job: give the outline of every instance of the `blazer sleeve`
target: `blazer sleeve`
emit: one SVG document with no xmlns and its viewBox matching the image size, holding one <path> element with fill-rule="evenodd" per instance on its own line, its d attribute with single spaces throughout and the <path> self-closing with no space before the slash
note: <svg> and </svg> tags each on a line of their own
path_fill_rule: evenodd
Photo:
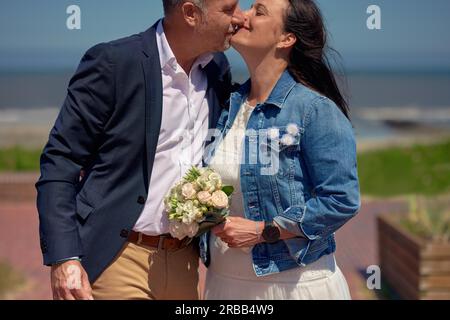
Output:
<svg viewBox="0 0 450 320">
<path fill-rule="evenodd" d="M 66 98 L 41 156 L 40 163 L 41 176 L 36 184 L 37 194 L 37 207 L 39 212 L 41 247 L 45 264 L 50 265 L 60 260 L 75 256 L 82 257 L 83 253 L 76 223 L 76 200 L 77 186 L 79 182 L 81 169 L 89 166 L 96 154 L 102 137 L 104 127 L 115 105 L 115 87 L 113 58 L 111 44 L 100 44 L 88 50 L 83 57 L 75 74 L 69 82 Z"/>
</svg>

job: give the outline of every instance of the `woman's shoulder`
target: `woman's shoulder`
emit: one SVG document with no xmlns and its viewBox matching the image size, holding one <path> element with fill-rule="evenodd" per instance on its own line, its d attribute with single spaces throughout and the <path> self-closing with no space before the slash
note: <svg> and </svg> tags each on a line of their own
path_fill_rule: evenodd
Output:
<svg viewBox="0 0 450 320">
<path fill-rule="evenodd" d="M 333 106 L 337 106 L 332 100 L 315 90 L 300 83 L 296 83 L 296 84 L 290 93 L 287 99 L 295 103 L 304 105 L 306 107 L 312 108 L 317 107 L 317 105 L 323 104 Z"/>
<path fill-rule="evenodd" d="M 333 123 L 338 126 L 347 125 L 351 126 L 351 122 L 349 120 L 340 109 L 338 105 L 334 101 L 322 94 L 300 83 L 297 83 L 289 95 L 287 103 L 288 103 L 297 110 L 303 110 L 305 126 L 308 126 L 315 119 L 322 119 L 321 121 L 333 119 Z"/>
</svg>

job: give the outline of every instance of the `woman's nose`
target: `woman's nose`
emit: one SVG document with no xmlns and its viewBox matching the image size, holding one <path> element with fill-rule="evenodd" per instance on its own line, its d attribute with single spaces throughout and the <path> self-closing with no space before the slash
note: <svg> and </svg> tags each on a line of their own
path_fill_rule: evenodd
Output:
<svg viewBox="0 0 450 320">
<path fill-rule="evenodd" d="M 235 26 L 241 27 L 243 26 L 245 22 L 245 18 L 246 18 L 243 12 L 240 8 L 239 5 L 236 9 L 234 14 L 232 18 L 232 24 Z"/>
</svg>

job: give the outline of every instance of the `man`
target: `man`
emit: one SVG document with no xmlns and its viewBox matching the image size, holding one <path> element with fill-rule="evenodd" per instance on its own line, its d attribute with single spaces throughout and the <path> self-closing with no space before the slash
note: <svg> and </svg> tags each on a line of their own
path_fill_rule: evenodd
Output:
<svg viewBox="0 0 450 320">
<path fill-rule="evenodd" d="M 235 28 L 243 23 L 237 0 L 163 0 L 165 18 L 143 33 L 108 43 L 98 45 L 87 51 L 69 85 L 67 97 L 41 157 L 41 177 L 37 183 L 41 244 L 45 265 L 51 265 L 51 282 L 54 299 L 198 299 L 198 253 L 196 245 L 183 242 L 168 236 L 168 224 L 163 205 L 163 198 L 171 186 L 182 177 L 192 164 L 201 165 L 204 141 L 210 128 L 214 128 L 230 87 L 229 65 L 223 53 L 214 53 L 226 50 Z"/>
</svg>

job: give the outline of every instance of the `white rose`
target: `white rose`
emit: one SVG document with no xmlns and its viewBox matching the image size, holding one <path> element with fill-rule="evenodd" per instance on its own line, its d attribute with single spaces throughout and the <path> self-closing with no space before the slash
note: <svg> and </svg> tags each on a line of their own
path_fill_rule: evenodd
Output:
<svg viewBox="0 0 450 320">
<path fill-rule="evenodd" d="M 172 188 L 170 193 L 171 195 L 171 197 L 173 197 L 180 201 L 183 200 L 182 193 L 182 183 L 179 182 Z"/>
<path fill-rule="evenodd" d="M 188 237 L 193 238 L 197 234 L 199 229 L 199 225 L 195 222 L 194 222 L 190 224 L 183 224 L 183 228 L 184 232 Z"/>
<path fill-rule="evenodd" d="M 203 191 L 212 192 L 214 192 L 215 188 L 216 189 L 215 185 L 211 182 L 209 181 L 205 183 L 203 187 Z"/>
<path fill-rule="evenodd" d="M 220 190 L 218 191 L 217 191 L 212 194 L 211 201 L 213 205 L 216 209 L 224 209 L 228 207 L 229 202 L 228 197 L 225 192 L 224 192 Z"/>
<path fill-rule="evenodd" d="M 192 183 L 187 183 L 182 186 L 182 194 L 185 199 L 194 199 L 196 195 L 196 191 Z"/>
<path fill-rule="evenodd" d="M 200 210 L 194 205 L 192 201 L 187 201 L 186 203 L 182 205 L 183 214 L 182 218 L 182 222 L 185 224 L 189 224 L 197 220 Z"/>
<path fill-rule="evenodd" d="M 177 221 L 170 221 L 169 226 L 169 231 L 172 237 L 182 240 L 186 237 L 185 228 L 184 228 L 182 223 Z"/>
<path fill-rule="evenodd" d="M 209 192 L 205 191 L 200 191 L 197 195 L 197 197 L 200 203 L 202 204 L 206 204 L 210 201 L 212 196 Z"/>
<path fill-rule="evenodd" d="M 282 137 L 281 142 L 284 145 L 289 146 L 293 145 L 295 141 L 293 136 L 289 134 L 286 134 Z"/>
<path fill-rule="evenodd" d="M 216 188 L 220 189 L 222 186 L 222 181 L 221 176 L 217 173 L 214 172 L 209 175 L 209 180 L 213 183 L 215 184 Z"/>
<path fill-rule="evenodd" d="M 293 136 L 297 136 L 299 133 L 299 129 L 297 125 L 293 123 L 292 123 L 287 126 L 287 131 L 289 134 Z"/>
<path fill-rule="evenodd" d="M 198 216 L 197 213 L 198 212 L 187 212 L 183 215 L 182 220 L 183 224 L 190 224 L 196 221 Z"/>
</svg>

